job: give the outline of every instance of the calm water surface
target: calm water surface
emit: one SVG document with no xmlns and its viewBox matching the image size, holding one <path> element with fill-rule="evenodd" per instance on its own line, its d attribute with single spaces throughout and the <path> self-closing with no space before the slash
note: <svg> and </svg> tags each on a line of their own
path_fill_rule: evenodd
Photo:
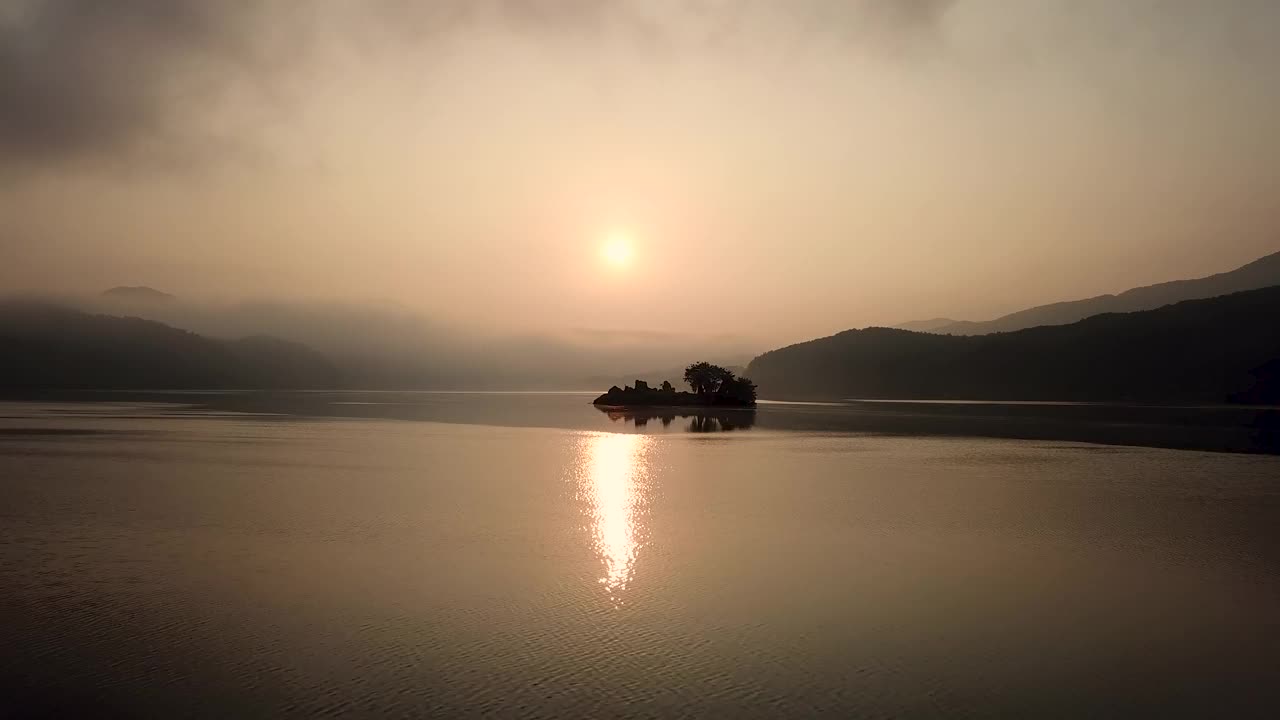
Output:
<svg viewBox="0 0 1280 720">
<path fill-rule="evenodd" d="M 802 423 L 764 407 L 756 417 L 608 417 L 577 395 L 354 394 L 262 399 L 115 398 L 113 402 L 0 402 L 0 716 L 161 716 L 376 715 L 547 717 L 1074 717 L 1125 716 L 1275 717 L 1280 710 L 1280 465 L 1278 457 L 1048 441 L 855 432 L 817 406 L 794 409 Z"/>
</svg>

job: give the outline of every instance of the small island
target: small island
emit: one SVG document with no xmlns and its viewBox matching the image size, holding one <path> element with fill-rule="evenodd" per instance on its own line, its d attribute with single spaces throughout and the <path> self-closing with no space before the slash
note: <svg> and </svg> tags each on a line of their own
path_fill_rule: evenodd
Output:
<svg viewBox="0 0 1280 720">
<path fill-rule="evenodd" d="M 596 406 L 614 408 L 659 407 L 697 407 L 754 408 L 756 404 L 756 386 L 750 379 L 737 376 L 727 369 L 707 362 L 699 362 L 688 366 L 684 373 L 684 380 L 690 385 L 692 392 L 678 391 L 666 380 L 657 388 L 650 387 L 646 381 L 636 380 L 635 385 L 622 388 L 614 386 L 593 401 Z"/>
</svg>

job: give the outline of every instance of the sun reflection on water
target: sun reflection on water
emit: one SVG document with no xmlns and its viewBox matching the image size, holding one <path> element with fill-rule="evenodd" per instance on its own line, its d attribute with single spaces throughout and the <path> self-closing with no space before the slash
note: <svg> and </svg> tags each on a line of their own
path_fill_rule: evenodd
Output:
<svg viewBox="0 0 1280 720">
<path fill-rule="evenodd" d="M 590 516 L 592 543 L 604 566 L 604 574 L 600 581 L 614 603 L 622 603 L 622 595 L 631 579 L 637 554 L 644 543 L 640 520 L 645 511 L 648 499 L 649 474 L 646 457 L 652 438 L 639 434 L 600 433 L 584 437 L 582 445 L 578 493 Z"/>
</svg>

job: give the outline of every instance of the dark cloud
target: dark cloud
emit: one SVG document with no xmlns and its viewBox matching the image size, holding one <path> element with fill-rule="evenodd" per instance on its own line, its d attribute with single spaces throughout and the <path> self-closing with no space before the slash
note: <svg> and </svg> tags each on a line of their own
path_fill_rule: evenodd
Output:
<svg viewBox="0 0 1280 720">
<path fill-rule="evenodd" d="M 864 3 L 863 18 L 873 30 L 907 31 L 918 34 L 923 33 L 930 34 L 938 32 L 941 22 L 956 0 L 875 0 L 877 1 Z"/>
<path fill-rule="evenodd" d="M 256 42 L 257 24 L 267 16 L 250 2 L 191 0 L 0 0 L 6 4 L 0 17 L 0 160 L 12 164 L 129 152 L 181 139 L 183 121 L 194 120 L 232 82 L 256 82 L 269 55 Z"/>
<path fill-rule="evenodd" d="M 285 54 L 272 44 L 290 36 L 289 25 L 301 29 L 318 4 L 285 0 L 261 3 L 232 0 L 9 0 L 0 31 L 0 157 L 11 162 L 137 150 L 139 145 L 164 142 L 214 93 L 229 84 L 260 81 L 264 71 L 258 61 Z M 774 20 L 801 27 L 872 26 L 896 30 L 932 27 L 948 0 L 799 0 L 783 4 L 746 0 L 736 3 L 701 0 L 652 4 L 633 0 L 381 0 L 365 4 L 361 13 L 422 39 L 462 25 L 489 24 L 519 32 L 585 31 L 609 26 L 640 31 L 649 37 L 689 22 L 729 26 L 745 14 L 775 14 Z M 263 23 L 283 23 L 285 31 L 264 32 Z"/>
<path fill-rule="evenodd" d="M 803 41 L 817 32 L 855 39 L 873 38 L 879 35 L 927 35 L 935 32 L 946 11 L 956 0 L 729 0 L 430 0 L 373 0 L 378 15 L 394 20 L 393 26 L 408 35 L 423 35 L 466 26 L 500 27 L 511 31 L 570 33 L 612 31 L 624 37 L 669 45 L 693 44 L 695 49 L 709 38 L 719 42 L 757 39 L 762 30 L 784 41 Z"/>
<path fill-rule="evenodd" d="M 833 33 L 847 34 L 854 37 L 886 32 L 895 33 L 935 32 L 947 10 L 954 4 L 954 0 L 819 0 L 802 0 L 790 3 L 775 3 L 757 0 L 756 6 L 787 12 L 800 24 L 810 27 L 821 27 Z"/>
<path fill-rule="evenodd" d="M 785 12 L 792 30 L 780 32 L 779 41 L 796 45 L 808 45 L 823 40 L 837 47 L 848 48 L 854 46 L 876 53 L 888 52 L 894 57 L 903 52 L 937 48 L 943 38 L 942 26 L 946 15 L 959 0 L 803 0 L 791 3 L 774 3 L 759 0 L 767 12 Z"/>
<path fill-rule="evenodd" d="M 125 142 L 153 128 L 155 106 L 163 101 L 165 75 L 188 53 L 198 53 L 220 36 L 222 23 L 203 9 L 206 3 L 159 0 L 128 0 L 116 3 L 66 0 L 31 4 L 10 21 L 0 37 L 0 152 L 7 156 L 64 154 Z"/>
<path fill-rule="evenodd" d="M 747 24 L 771 33 L 834 32 L 857 36 L 930 32 L 951 0 L 662 0 L 370 0 L 358 3 L 283 0 L 0 0 L 0 163 L 8 167 L 167 152 L 210 139 L 198 130 L 207 112 L 227 88 L 260 92 L 272 83 L 281 63 L 300 57 L 316 15 L 341 15 L 348 24 L 326 24 L 321 43 L 351 41 L 361 30 L 380 29 L 376 36 L 395 52 L 417 43 L 428 44 L 457 29 L 482 27 L 544 38 L 570 36 L 589 37 L 606 32 L 652 45 L 671 46 L 728 33 Z"/>
<path fill-rule="evenodd" d="M 209 154 L 222 154 L 227 144 L 252 145 L 252 126 L 239 133 L 213 130 L 208 121 L 225 93 L 236 93 L 240 108 L 276 104 L 291 91 L 289 67 L 305 67 L 326 50 L 344 45 L 378 51 L 378 57 L 392 63 L 410 53 L 466 39 L 469 32 L 505 33 L 538 43 L 579 43 L 589 52 L 604 45 L 659 50 L 674 57 L 722 52 L 730 65 L 752 56 L 788 59 L 799 52 L 858 49 L 894 59 L 925 49 L 944 47 L 944 23 L 962 0 L 0 0 L 0 167 L 6 170 L 90 159 L 135 158 L 149 154 L 193 154 L 192 147 L 213 146 Z M 1151 46 L 1165 57 L 1175 57 L 1197 38 L 1213 47 L 1228 45 L 1243 61 L 1271 57 L 1279 14 L 1270 0 L 1240 0 L 1228 3 L 1176 0 L 1115 3 L 1108 0 L 1054 0 L 1044 12 L 1028 14 L 1041 26 L 1008 36 L 1030 52 L 1047 43 L 1066 48 Z M 306 73 L 313 78 L 327 70 L 320 64 Z M 404 66 L 431 67 L 416 57 Z"/>
</svg>

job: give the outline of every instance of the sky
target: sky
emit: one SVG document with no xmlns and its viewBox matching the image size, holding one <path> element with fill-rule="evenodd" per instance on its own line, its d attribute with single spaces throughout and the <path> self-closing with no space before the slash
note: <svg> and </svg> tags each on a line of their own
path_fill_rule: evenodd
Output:
<svg viewBox="0 0 1280 720">
<path fill-rule="evenodd" d="M 521 334 L 626 332 L 725 337 L 759 350 L 851 328 L 942 316 L 979 321 L 1033 305 L 1227 270 L 1280 248 L 1280 81 L 1280 3 L 1269 0 L 712 0 L 262 0 L 0 0 L 0 291 L 94 292 L 116 285 L 149 285 L 186 298 L 380 303 L 411 309 L 453 326 Z"/>
</svg>

